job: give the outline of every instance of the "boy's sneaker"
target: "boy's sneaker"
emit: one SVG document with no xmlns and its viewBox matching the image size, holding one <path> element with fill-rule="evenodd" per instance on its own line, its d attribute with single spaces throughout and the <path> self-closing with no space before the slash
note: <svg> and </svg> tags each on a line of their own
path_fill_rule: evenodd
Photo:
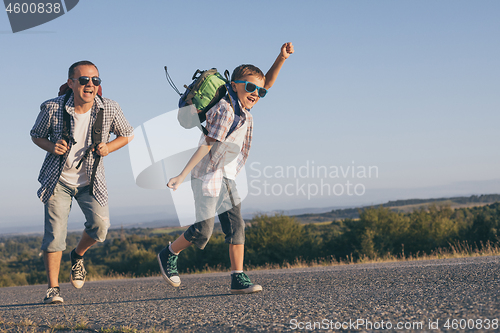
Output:
<svg viewBox="0 0 500 333">
<path fill-rule="evenodd" d="M 231 290 L 230 290 L 232 294 L 247 294 L 262 291 L 262 286 L 252 283 L 248 276 L 244 273 L 232 273 L 231 276 Z"/>
<path fill-rule="evenodd" d="M 173 254 L 169 249 L 169 246 L 166 246 L 157 256 L 157 257 L 162 275 L 167 282 L 173 286 L 178 287 L 181 283 L 177 268 L 177 263 L 178 255 Z"/>
<path fill-rule="evenodd" d="M 70 255 L 71 259 L 71 265 L 72 265 L 71 269 L 70 280 L 73 286 L 78 289 L 83 287 L 85 281 L 86 273 L 87 273 L 84 267 L 83 262 L 83 258 L 79 259 L 74 258 L 74 250 L 73 250 Z"/>
<path fill-rule="evenodd" d="M 63 303 L 63 299 L 60 295 L 60 288 L 58 287 L 51 287 L 53 288 L 49 288 L 46 293 L 46 297 L 44 298 L 43 303 L 48 304 L 58 304 Z"/>
</svg>

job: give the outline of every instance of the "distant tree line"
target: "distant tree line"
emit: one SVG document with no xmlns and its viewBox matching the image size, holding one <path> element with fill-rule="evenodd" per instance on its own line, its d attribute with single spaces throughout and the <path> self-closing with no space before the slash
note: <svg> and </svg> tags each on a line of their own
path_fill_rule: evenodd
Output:
<svg viewBox="0 0 500 333">
<path fill-rule="evenodd" d="M 484 204 L 500 202 L 500 194 L 489 194 L 485 195 L 474 195 L 467 197 L 458 197 L 427 199 L 412 199 L 389 201 L 381 205 L 383 207 L 387 207 L 395 210 L 399 207 L 417 205 L 429 205 L 434 204 L 439 205 L 445 202 L 463 205 L 470 204 Z M 325 213 L 317 214 L 302 214 L 296 217 L 301 221 L 306 222 L 316 222 L 332 220 L 354 219 L 358 219 L 360 212 L 371 207 L 363 207 L 361 208 L 355 208 L 335 209 Z"/>
<path fill-rule="evenodd" d="M 447 198 L 425 199 L 413 199 L 403 200 L 389 201 L 381 206 L 388 207 L 396 207 L 400 206 L 420 204 L 437 202 L 442 201 L 449 201 L 460 204 L 490 203 L 496 202 L 500 202 L 500 194 L 489 194 L 485 195 L 473 195 L 469 197 L 453 197 Z"/>
<path fill-rule="evenodd" d="M 275 264 L 293 263 L 297 260 L 308 262 L 326 260 L 351 260 L 355 262 L 368 258 L 375 259 L 391 254 L 405 257 L 418 254 L 429 254 L 440 249 L 448 249 L 451 245 L 465 242 L 478 250 L 487 244 L 498 246 L 500 242 L 500 202 L 482 207 L 452 209 L 448 206 L 432 206 L 407 213 L 396 212 L 386 207 L 368 208 L 360 211 L 358 220 L 348 219 L 318 224 L 300 224 L 296 218 L 277 214 L 273 216 L 262 215 L 254 217 L 250 222 L 246 231 L 245 264 L 251 268 Z M 139 277 L 160 274 L 155 255 L 179 234 L 160 234 L 151 229 L 110 230 L 108 240 L 91 249 L 86 256 L 86 268 L 91 276 L 123 275 Z M 46 283 L 44 266 L 40 251 L 41 236 L 0 237 L 0 286 L 7 286 Z M 228 247 L 221 232 L 215 232 L 205 250 L 201 251 L 193 246 L 182 252 L 179 259 L 179 269 L 184 273 L 216 268 L 223 269 L 229 268 Z M 60 280 L 69 281 L 69 251 L 76 246 L 80 233 L 73 233 L 68 236 L 68 248 L 64 254 Z"/>
</svg>

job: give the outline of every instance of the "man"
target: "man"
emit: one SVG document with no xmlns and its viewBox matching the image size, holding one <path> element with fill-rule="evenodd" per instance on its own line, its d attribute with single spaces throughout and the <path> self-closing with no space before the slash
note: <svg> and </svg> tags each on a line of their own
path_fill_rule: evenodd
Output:
<svg viewBox="0 0 500 333">
<path fill-rule="evenodd" d="M 81 288 L 84 284 L 86 273 L 83 263 L 83 256 L 89 248 L 97 242 L 104 242 L 110 224 L 109 219 L 108 198 L 102 158 L 124 146 L 133 139 L 133 129 L 125 118 L 117 102 L 97 96 L 101 81 L 97 67 L 89 61 L 80 61 L 69 67 L 67 84 L 71 90 L 65 95 L 46 101 L 41 105 L 38 117 L 30 133 L 34 143 L 48 152 L 43 163 L 38 180 L 42 184 L 37 194 L 45 206 L 44 237 L 42 243 L 42 247 L 48 280 L 48 289 L 43 303 L 62 303 L 58 279 L 62 253 L 66 248 L 67 225 L 73 197 L 75 198 L 86 218 L 85 227 L 78 245 L 70 254 L 71 266 L 70 280 L 75 288 Z M 110 142 L 110 133 L 114 133 L 117 137 Z M 99 126 L 99 113 L 102 114 L 102 126 Z"/>
</svg>

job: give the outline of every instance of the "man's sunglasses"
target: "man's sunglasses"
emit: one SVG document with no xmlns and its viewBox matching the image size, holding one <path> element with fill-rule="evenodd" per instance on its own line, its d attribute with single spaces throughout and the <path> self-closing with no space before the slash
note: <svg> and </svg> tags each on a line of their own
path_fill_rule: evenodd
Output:
<svg viewBox="0 0 500 333">
<path fill-rule="evenodd" d="M 89 83 L 90 79 L 91 79 L 94 86 L 99 86 L 101 83 L 102 82 L 100 78 L 98 77 L 93 77 L 91 78 L 87 76 L 82 76 L 77 79 L 74 78 L 70 79 L 74 81 L 78 80 L 80 84 L 81 85 L 85 85 Z"/>
<path fill-rule="evenodd" d="M 258 96 L 261 98 L 265 97 L 267 93 L 267 90 L 264 88 L 257 86 L 251 82 L 239 80 L 236 80 L 232 82 L 239 83 L 245 83 L 245 88 L 246 92 L 251 93 L 253 93 L 257 88 L 258 90 Z"/>
</svg>

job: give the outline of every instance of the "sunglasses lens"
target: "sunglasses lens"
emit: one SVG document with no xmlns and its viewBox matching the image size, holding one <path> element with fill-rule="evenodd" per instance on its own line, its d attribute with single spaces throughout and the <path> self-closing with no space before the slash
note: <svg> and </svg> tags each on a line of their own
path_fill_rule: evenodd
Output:
<svg viewBox="0 0 500 333">
<path fill-rule="evenodd" d="M 80 85 L 85 85 L 89 82 L 90 78 L 85 76 L 81 76 L 83 77 L 79 77 L 79 80 L 78 78 Z"/>
<path fill-rule="evenodd" d="M 86 76 L 81 76 L 83 77 L 79 77 L 78 80 L 80 84 L 80 85 L 84 85 L 88 84 L 91 78 L 90 78 Z M 92 82 L 94 86 L 99 86 L 101 83 L 101 79 L 98 77 L 92 77 Z"/>
<path fill-rule="evenodd" d="M 250 93 L 254 92 L 257 88 L 258 87 L 254 84 L 249 82 L 246 82 L 245 86 L 245 90 L 249 93 Z"/>
<path fill-rule="evenodd" d="M 260 88 L 258 92 L 259 97 L 262 98 L 266 96 L 267 92 L 267 90 L 263 88 Z"/>
</svg>

